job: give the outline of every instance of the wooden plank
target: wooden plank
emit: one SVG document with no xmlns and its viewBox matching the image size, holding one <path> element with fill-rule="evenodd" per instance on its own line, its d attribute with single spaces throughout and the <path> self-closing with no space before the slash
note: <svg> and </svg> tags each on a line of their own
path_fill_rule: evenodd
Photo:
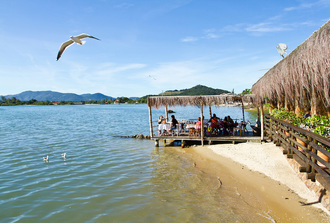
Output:
<svg viewBox="0 0 330 223">
<path fill-rule="evenodd" d="M 323 164 L 328 168 L 330 168 L 330 164 L 324 161 L 321 157 L 317 156 L 318 155 L 310 151 L 307 151 L 308 154 L 316 160 Z M 324 172 L 324 170 L 321 171 Z"/>
<path fill-rule="evenodd" d="M 221 136 L 217 137 L 216 136 L 212 137 L 204 137 L 204 141 L 212 141 L 216 142 L 225 141 L 231 142 L 229 141 L 252 141 L 256 140 L 256 141 L 260 140 L 260 137 L 254 136 Z M 200 137 L 194 136 L 187 136 L 189 135 L 183 136 L 182 135 L 176 136 L 157 136 L 159 135 L 155 136 L 154 135 L 153 139 L 161 139 L 180 140 L 196 140 L 200 141 L 201 140 Z"/>
<path fill-rule="evenodd" d="M 330 189 L 330 176 L 325 176 L 325 177 L 319 174 L 316 174 L 315 178 L 328 192 Z"/>
<path fill-rule="evenodd" d="M 330 152 L 326 150 L 322 147 L 318 145 L 313 142 L 308 143 L 314 148 L 319 151 L 323 153 L 325 155 L 329 157 L 330 157 Z"/>
</svg>

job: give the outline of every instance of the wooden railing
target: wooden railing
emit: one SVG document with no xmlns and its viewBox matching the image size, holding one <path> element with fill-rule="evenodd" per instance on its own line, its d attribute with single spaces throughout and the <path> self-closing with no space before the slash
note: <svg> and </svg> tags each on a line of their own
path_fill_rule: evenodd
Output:
<svg viewBox="0 0 330 223">
<path fill-rule="evenodd" d="M 307 172 L 307 178 L 313 181 L 317 180 L 324 187 L 328 190 L 330 190 L 330 167 L 329 162 L 330 152 L 328 151 L 330 148 L 330 140 L 314 133 L 298 127 L 284 121 L 275 118 L 265 114 L 264 128 L 265 126 L 265 135 L 275 143 L 283 148 L 283 154 L 286 154 L 288 158 L 293 158 L 301 165 L 300 172 Z M 324 154 L 324 158 L 320 157 Z"/>
</svg>

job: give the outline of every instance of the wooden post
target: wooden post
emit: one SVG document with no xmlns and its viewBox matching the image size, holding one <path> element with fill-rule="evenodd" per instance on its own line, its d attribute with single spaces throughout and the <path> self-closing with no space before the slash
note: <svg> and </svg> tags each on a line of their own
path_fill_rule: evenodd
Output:
<svg viewBox="0 0 330 223">
<path fill-rule="evenodd" d="M 275 103 L 272 99 L 270 102 L 269 111 L 270 114 L 276 107 Z"/>
<path fill-rule="evenodd" d="M 166 122 L 170 121 L 168 119 L 168 108 L 166 104 L 165 109 L 165 114 Z"/>
<path fill-rule="evenodd" d="M 212 118 L 212 114 L 211 105 L 209 105 L 209 109 L 210 119 Z"/>
<path fill-rule="evenodd" d="M 285 97 L 284 100 L 284 105 L 285 111 L 290 111 L 289 104 L 287 97 Z"/>
<path fill-rule="evenodd" d="M 243 121 L 244 125 L 245 124 L 245 120 L 244 107 L 243 98 L 242 100 L 242 109 Z"/>
<path fill-rule="evenodd" d="M 149 117 L 150 129 L 150 136 L 152 139 L 153 135 L 153 128 L 152 119 L 152 115 L 151 106 L 148 106 L 149 113 Z"/>
<path fill-rule="evenodd" d="M 260 110 L 261 114 L 261 118 L 260 123 L 261 121 L 261 139 L 263 142 L 264 138 L 264 115 L 263 106 L 263 102 L 261 99 L 261 105 L 260 103 L 261 112 Z"/>
<path fill-rule="evenodd" d="M 294 98 L 294 107 L 295 105 L 294 111 L 297 116 L 299 115 L 301 110 L 300 107 L 299 98 L 297 94 L 298 93 L 295 93 Z"/>
<path fill-rule="evenodd" d="M 259 121 L 260 119 L 260 109 L 258 105 L 257 107 L 257 117 Z"/>
<path fill-rule="evenodd" d="M 203 113 L 203 104 L 201 104 L 201 145 L 204 146 L 204 141 L 203 143 L 204 135 L 204 127 L 203 120 L 204 122 Z"/>
</svg>

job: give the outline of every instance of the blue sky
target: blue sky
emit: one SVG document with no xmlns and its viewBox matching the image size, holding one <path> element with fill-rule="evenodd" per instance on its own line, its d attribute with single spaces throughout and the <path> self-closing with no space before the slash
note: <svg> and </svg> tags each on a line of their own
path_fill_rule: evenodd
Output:
<svg viewBox="0 0 330 223">
<path fill-rule="evenodd" d="M 292 51 L 330 19 L 330 0 L 235 0 L 231 1 L 225 0 L 86 0 L 82 1 L 60 0 L 35 0 L 31 1 L 21 0 L 3 1 L 0 5 L 0 95 L 16 94 L 28 90 L 37 91 L 50 90 L 65 93 L 101 93 L 115 97 L 128 96 L 143 96 L 149 94 L 158 94 L 164 91 L 189 88 L 199 84 L 241 93 L 244 89 L 249 88 L 269 69 L 282 59 L 275 47 L 280 43 L 287 43 L 288 53 Z M 86 39 L 86 44 L 82 46 L 76 44 L 67 48 L 58 62 L 56 57 L 61 44 L 72 36 L 81 34 L 85 32 L 102 40 Z"/>
</svg>

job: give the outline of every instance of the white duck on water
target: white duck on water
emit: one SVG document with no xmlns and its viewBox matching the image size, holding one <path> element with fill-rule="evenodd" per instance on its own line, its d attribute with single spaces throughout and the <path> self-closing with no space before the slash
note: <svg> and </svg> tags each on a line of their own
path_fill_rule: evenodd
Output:
<svg viewBox="0 0 330 223">
<path fill-rule="evenodd" d="M 45 162 L 49 162 L 49 156 L 48 155 L 45 157 L 43 157 L 43 161 Z"/>
<path fill-rule="evenodd" d="M 60 155 L 63 157 L 61 158 L 66 159 L 66 153 L 64 153 Z"/>
<path fill-rule="evenodd" d="M 97 40 L 101 40 L 97 38 L 89 35 L 87 34 L 81 34 L 77 36 L 70 36 L 70 40 L 67 41 L 62 44 L 59 51 L 57 56 L 57 60 L 59 60 L 65 49 L 71 45 L 75 43 L 80 44 L 78 45 L 82 45 L 87 41 L 81 41 L 81 39 L 88 38 L 92 38 Z"/>
</svg>

